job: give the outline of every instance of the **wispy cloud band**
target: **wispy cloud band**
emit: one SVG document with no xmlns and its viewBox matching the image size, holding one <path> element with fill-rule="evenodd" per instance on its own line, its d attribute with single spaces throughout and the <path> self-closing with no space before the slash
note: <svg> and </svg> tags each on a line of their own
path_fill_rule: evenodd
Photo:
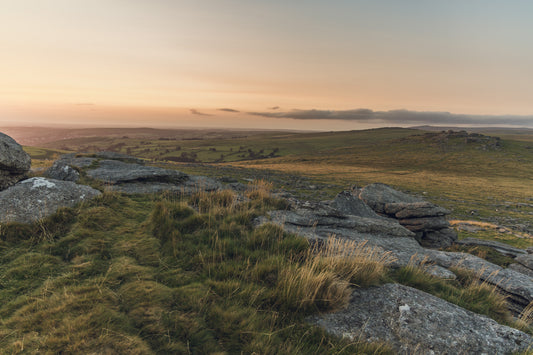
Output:
<svg viewBox="0 0 533 355">
<path fill-rule="evenodd" d="M 406 124 L 489 124 L 529 126 L 533 126 L 533 115 L 526 116 L 508 115 L 478 115 L 456 114 L 448 112 L 416 111 L 403 110 L 375 111 L 368 109 L 360 108 L 362 109 L 344 110 L 294 110 L 283 112 L 248 112 L 252 115 L 273 118 L 284 118 L 302 120 L 343 120 L 365 122 L 374 122 Z"/>
</svg>

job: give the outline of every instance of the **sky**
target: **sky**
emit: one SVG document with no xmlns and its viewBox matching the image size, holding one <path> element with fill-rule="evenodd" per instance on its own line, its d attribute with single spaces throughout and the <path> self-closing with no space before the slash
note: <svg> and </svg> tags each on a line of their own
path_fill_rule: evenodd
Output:
<svg viewBox="0 0 533 355">
<path fill-rule="evenodd" d="M 533 20 L 533 0 L 454 0 L 438 1 L 416 0 L 262 0 L 0 0 L 0 125 L 51 125 L 187 127 L 270 128 L 338 130 L 385 126 L 436 125 L 488 125 L 533 127 Z"/>
</svg>

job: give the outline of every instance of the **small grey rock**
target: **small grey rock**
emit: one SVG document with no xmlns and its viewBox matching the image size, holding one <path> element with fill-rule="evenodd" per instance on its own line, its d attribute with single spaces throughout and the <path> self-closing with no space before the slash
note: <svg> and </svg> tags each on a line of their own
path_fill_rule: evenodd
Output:
<svg viewBox="0 0 533 355">
<path fill-rule="evenodd" d="M 71 166 L 64 161 L 58 160 L 45 172 L 45 176 L 52 179 L 75 182 L 79 180 L 80 176 L 79 172 Z"/>
</svg>

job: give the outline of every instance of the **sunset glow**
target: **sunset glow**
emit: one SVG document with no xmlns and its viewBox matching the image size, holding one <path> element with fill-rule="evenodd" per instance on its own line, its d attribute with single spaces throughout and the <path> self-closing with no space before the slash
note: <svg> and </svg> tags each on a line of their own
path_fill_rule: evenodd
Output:
<svg viewBox="0 0 533 355">
<path fill-rule="evenodd" d="M 29 124 L 112 125 L 187 127 L 196 126 L 311 129 L 351 129 L 411 123 L 391 114 L 368 117 L 339 119 L 334 115 L 294 118 L 293 110 L 340 111 L 366 109 L 382 112 L 401 110 L 421 112 L 451 112 L 464 119 L 439 122 L 428 120 L 429 124 L 471 124 L 533 126 L 533 85 L 533 47 L 531 43 L 533 3 L 528 1 L 453 1 L 437 2 L 405 1 L 260 1 L 220 0 L 214 1 L 36 0 L 0 1 L 0 78 L 0 125 Z"/>
</svg>

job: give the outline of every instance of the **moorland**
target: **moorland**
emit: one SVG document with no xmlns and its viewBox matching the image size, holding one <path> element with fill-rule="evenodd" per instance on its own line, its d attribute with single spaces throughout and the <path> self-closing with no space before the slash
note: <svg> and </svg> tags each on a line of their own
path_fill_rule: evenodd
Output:
<svg viewBox="0 0 533 355">
<path fill-rule="evenodd" d="M 339 309 L 348 301 L 351 286 L 365 287 L 391 281 L 410 285 L 530 333 L 531 327 L 514 319 L 505 307 L 505 298 L 497 295 L 489 285 L 477 283 L 471 274 L 458 272 L 458 280 L 438 280 L 411 266 L 391 271 L 386 262 L 367 249 L 340 264 L 325 251 L 318 251 L 304 238 L 290 234 L 270 224 L 256 229 L 252 221 L 269 210 L 285 208 L 284 193 L 314 201 L 333 198 L 338 192 L 380 181 L 448 208 L 460 239 L 472 236 L 506 243 L 522 248 L 533 246 L 532 228 L 533 202 L 533 133 L 496 130 L 479 135 L 426 129 L 385 128 L 372 130 L 343 132 L 270 132 L 193 131 L 172 135 L 154 130 L 136 135 L 126 130 L 49 140 L 23 147 L 32 156 L 32 174 L 38 175 L 63 153 L 114 151 L 146 159 L 149 164 L 249 185 L 244 200 L 230 190 L 181 196 L 172 194 L 128 195 L 108 191 L 86 177 L 84 182 L 104 191 L 102 196 L 74 208 L 65 209 L 32 225 L 10 224 L 1 228 L 0 348 L 10 353 L 32 353 L 83 352 L 144 354 L 157 353 L 395 353 L 386 343 L 369 344 L 337 338 L 304 322 L 307 315 Z M 478 247 L 467 251 L 487 257 L 488 252 Z"/>
<path fill-rule="evenodd" d="M 462 236 L 474 235 L 479 238 L 495 239 L 520 247 L 533 246 L 532 232 L 533 198 L 533 130 L 525 129 L 490 128 L 469 129 L 468 132 L 482 135 L 474 138 L 458 134 L 461 129 L 450 127 L 443 131 L 438 128 L 425 126 L 418 129 L 390 128 L 357 131 L 312 133 L 302 132 L 199 130 L 107 129 L 74 130 L 75 138 L 59 139 L 53 135 L 38 147 L 27 147 L 36 167 L 49 165 L 60 154 L 68 152 L 114 151 L 148 159 L 155 165 L 174 168 L 185 172 L 234 179 L 265 179 L 273 183 L 275 188 L 282 189 L 313 200 L 333 198 L 342 189 L 380 182 L 420 195 L 451 210 L 453 223 L 464 226 L 469 223 L 474 227 L 462 229 Z"/>
</svg>

